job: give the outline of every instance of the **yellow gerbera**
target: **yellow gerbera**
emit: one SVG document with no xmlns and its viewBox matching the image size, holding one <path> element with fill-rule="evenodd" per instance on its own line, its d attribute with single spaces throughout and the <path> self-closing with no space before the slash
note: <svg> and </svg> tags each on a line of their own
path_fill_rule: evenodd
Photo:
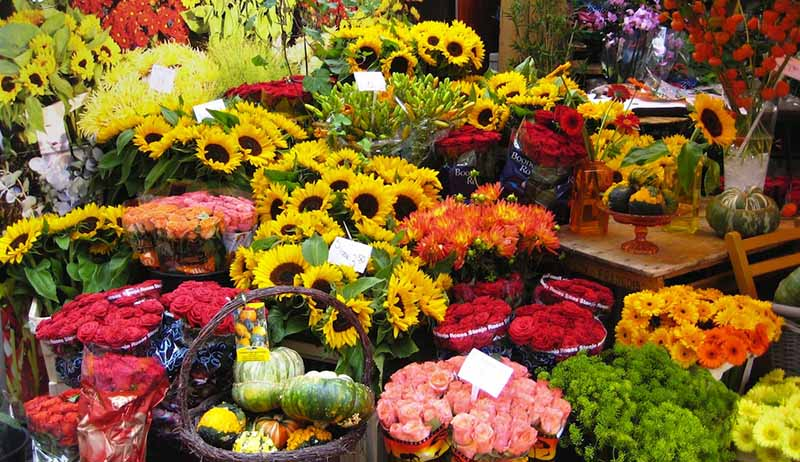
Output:
<svg viewBox="0 0 800 462">
<path fill-rule="evenodd" d="M 638 311 L 645 317 L 658 316 L 665 310 L 665 302 L 662 296 L 658 293 L 647 290 L 634 293 L 626 296 L 624 300 L 624 309 Z"/>
<path fill-rule="evenodd" d="M 351 169 L 355 169 L 363 165 L 366 161 L 365 157 L 361 154 L 352 149 L 344 148 L 329 154 L 325 162 L 328 167 L 346 167 Z"/>
<path fill-rule="evenodd" d="M 695 350 L 686 346 L 683 342 L 676 341 L 671 347 L 670 350 L 671 357 L 679 364 L 683 367 L 686 368 L 696 363 L 697 359 L 697 355 Z"/>
<path fill-rule="evenodd" d="M 338 349 L 348 346 L 355 346 L 359 341 L 357 330 L 342 317 L 335 308 L 328 308 L 327 313 L 327 318 L 322 328 L 323 336 L 327 345 L 334 349 Z M 357 299 L 352 299 L 345 301 L 341 295 L 337 295 L 337 298 L 346 305 L 356 314 L 363 329 L 368 332 L 372 324 L 371 316 L 374 310 L 372 308 L 369 301 L 361 298 Z"/>
<path fill-rule="evenodd" d="M 394 339 L 402 332 L 406 332 L 418 323 L 419 307 L 418 308 L 419 298 L 410 280 L 403 279 L 401 275 L 397 275 L 393 274 L 390 278 L 387 290 L 387 295 L 384 304 L 387 315 L 387 319 L 392 327 Z"/>
<path fill-rule="evenodd" d="M 510 113 L 508 107 L 503 105 L 499 105 L 490 99 L 486 98 L 479 98 L 471 110 L 468 119 L 470 124 L 477 128 L 484 130 L 502 130 L 509 117 Z"/>
<path fill-rule="evenodd" d="M 197 141 L 197 148 L 196 157 L 205 165 L 215 171 L 220 171 L 230 174 L 241 164 L 242 158 L 236 139 L 231 136 L 218 127 L 206 127 L 200 131 Z"/>
<path fill-rule="evenodd" d="M 770 448 L 780 448 L 783 442 L 783 436 L 789 430 L 783 423 L 780 417 L 772 409 L 763 415 L 755 424 L 753 428 L 753 435 L 756 442 L 759 446 Z"/>
<path fill-rule="evenodd" d="M 743 452 L 754 452 L 757 446 L 753 434 L 753 425 L 745 421 L 746 422 L 738 421 L 734 427 L 731 434 L 733 441 L 738 449 Z"/>
<path fill-rule="evenodd" d="M 354 220 L 358 222 L 364 219 L 372 220 L 380 224 L 384 224 L 387 217 L 391 212 L 391 197 L 382 181 L 362 175 L 357 178 L 355 182 L 351 184 L 349 189 L 345 193 L 345 206 L 352 212 Z"/>
<path fill-rule="evenodd" d="M 382 65 L 382 69 L 383 73 L 387 79 L 389 78 L 395 73 L 405 74 L 411 77 L 414 77 L 416 67 L 418 62 L 417 58 L 411 54 L 408 50 L 402 49 L 392 53 L 383 60 Z"/>
<path fill-rule="evenodd" d="M 276 147 L 270 138 L 265 134 L 263 130 L 249 123 L 236 125 L 231 131 L 231 136 L 236 139 L 240 149 L 245 155 L 245 161 L 257 167 L 264 167 L 274 160 Z"/>
<path fill-rule="evenodd" d="M 694 109 L 690 116 L 695 123 L 697 127 L 701 129 L 706 139 L 711 142 L 725 148 L 731 145 L 735 139 L 736 135 L 735 118 L 725 109 L 725 104 L 722 98 L 717 98 L 701 92 L 695 99 Z"/>
<path fill-rule="evenodd" d="M 428 208 L 432 203 L 431 199 L 423 192 L 421 185 L 407 179 L 388 187 L 389 191 L 394 198 L 392 208 L 393 206 L 394 216 L 397 221 L 403 220 L 417 210 Z"/>
<path fill-rule="evenodd" d="M 256 267 L 253 271 L 254 283 L 257 287 L 262 288 L 281 285 L 290 286 L 294 285 L 295 277 L 303 273 L 309 266 L 303 257 L 300 245 L 280 245 L 263 253 L 260 257 Z"/>
<path fill-rule="evenodd" d="M 381 53 L 382 45 L 379 37 L 374 35 L 367 35 L 360 38 L 353 43 L 348 48 L 348 56 L 347 60 L 350 66 L 351 72 L 365 71 L 369 70 L 371 66 L 378 62 Z"/>
<path fill-rule="evenodd" d="M 304 187 L 295 188 L 292 192 L 286 209 L 290 211 L 301 212 L 315 211 L 317 210 L 326 211 L 332 207 L 332 192 L 329 186 L 324 181 L 318 181 L 313 183 L 306 183 Z"/>
<path fill-rule="evenodd" d="M 343 166 L 342 168 L 326 169 L 322 172 L 321 181 L 327 184 L 333 192 L 342 192 L 349 188 L 356 178 L 356 174 L 351 169 Z"/>
<path fill-rule="evenodd" d="M 157 159 L 172 146 L 173 136 L 169 135 L 174 128 L 160 115 L 152 115 L 145 117 L 141 124 L 135 128 L 133 141 L 140 151 L 148 154 L 150 158 Z"/>
<path fill-rule="evenodd" d="M 21 87 L 18 83 L 14 76 L 9 75 L 5 75 L 0 78 L 0 105 L 9 103 L 15 100 L 16 96 L 19 94 Z"/>
<path fill-rule="evenodd" d="M 41 234 L 44 221 L 40 218 L 31 218 L 29 219 L 21 219 L 7 228 L 0 239 L 0 263 L 7 264 L 17 264 L 21 263 L 22 259 L 32 248 Z"/>
<path fill-rule="evenodd" d="M 70 68 L 74 74 L 84 80 L 91 80 L 94 75 L 94 70 L 95 64 L 93 55 L 86 47 L 82 46 L 74 51 L 71 57 L 70 64 Z"/>
<path fill-rule="evenodd" d="M 20 69 L 19 80 L 28 91 L 34 96 L 41 96 L 47 93 L 48 89 L 48 79 L 46 69 L 36 62 L 32 62 Z"/>
<path fill-rule="evenodd" d="M 612 100 L 606 100 L 608 101 L 588 102 L 578 105 L 577 110 L 584 118 L 589 119 L 600 120 L 604 119 L 608 121 L 612 121 L 625 112 L 624 105 L 620 102 Z"/>
</svg>

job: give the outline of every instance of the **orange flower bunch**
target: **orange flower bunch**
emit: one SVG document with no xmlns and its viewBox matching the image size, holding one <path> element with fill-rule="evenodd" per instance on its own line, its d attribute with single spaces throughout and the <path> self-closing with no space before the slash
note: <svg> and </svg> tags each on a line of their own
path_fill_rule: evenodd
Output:
<svg viewBox="0 0 800 462">
<path fill-rule="evenodd" d="M 788 95 L 789 85 L 780 77 L 788 59 L 779 66 L 778 59 L 795 55 L 800 43 L 800 0 L 774 0 L 771 7 L 766 8 L 760 16 L 754 15 L 749 17 L 739 0 L 716 0 L 712 2 L 695 0 L 664 0 L 664 11 L 661 16 L 662 22 L 670 23 L 674 30 L 686 30 L 695 48 L 693 59 L 699 62 L 706 62 L 714 68 L 731 106 L 747 109 L 760 107 L 760 102 Z"/>
<path fill-rule="evenodd" d="M 139 206 L 127 209 L 123 219 L 123 226 L 127 232 L 135 234 L 154 233 L 169 239 L 194 240 L 201 239 L 208 240 L 220 232 L 224 218 L 221 212 L 213 212 L 202 206 L 182 207 L 171 204 L 148 203 Z"/>
<path fill-rule="evenodd" d="M 451 197 L 426 210 L 418 211 L 409 216 L 401 225 L 407 240 L 417 256 L 427 264 L 432 266 L 453 257 L 453 268 L 457 271 L 469 265 L 478 275 L 499 277 L 510 270 L 510 264 L 519 255 L 530 254 L 535 251 L 555 253 L 559 246 L 553 214 L 541 207 L 532 205 L 522 205 L 501 199 L 501 187 L 499 183 L 480 186 L 471 196 L 472 203 L 465 203 Z"/>
<path fill-rule="evenodd" d="M 616 327 L 616 338 L 620 343 L 639 346 L 649 342 L 666 348 L 674 360 L 686 368 L 697 363 L 712 370 L 725 364 L 742 365 L 749 354 L 759 356 L 765 353 L 771 343 L 779 339 L 783 320 L 773 312 L 770 303 L 753 299 L 746 296 L 726 296 L 714 289 L 696 289 L 686 286 L 671 286 L 657 292 L 643 291 L 625 297 L 621 320 Z"/>
</svg>

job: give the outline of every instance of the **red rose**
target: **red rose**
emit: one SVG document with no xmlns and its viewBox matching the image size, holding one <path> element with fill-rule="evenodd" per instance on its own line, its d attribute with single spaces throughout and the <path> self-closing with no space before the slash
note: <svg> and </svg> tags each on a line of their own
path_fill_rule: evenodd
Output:
<svg viewBox="0 0 800 462">
<path fill-rule="evenodd" d="M 460 338 L 452 338 L 448 340 L 449 348 L 456 352 L 463 353 L 468 351 L 473 348 L 473 340 L 471 336 Z"/>
<path fill-rule="evenodd" d="M 479 297 L 491 297 L 497 299 L 504 298 L 504 280 L 497 280 L 493 282 L 480 282 L 475 284 L 474 290 L 475 294 Z"/>
<path fill-rule="evenodd" d="M 534 115 L 534 118 L 537 124 L 546 125 L 552 124 L 556 120 L 556 116 L 551 111 L 541 110 L 537 110 Z"/>
<path fill-rule="evenodd" d="M 473 300 L 477 297 L 473 289 L 473 285 L 465 283 L 458 283 L 453 286 L 452 289 L 455 299 L 460 302 L 468 302 Z"/>
<path fill-rule="evenodd" d="M 532 339 L 535 334 L 535 321 L 530 316 L 524 316 L 522 317 L 516 317 L 511 323 L 508 329 L 508 334 L 512 341 L 514 343 L 518 345 L 525 345 Z"/>
<path fill-rule="evenodd" d="M 83 324 L 78 328 L 77 333 L 78 340 L 82 343 L 92 343 L 94 339 L 100 325 L 97 321 L 91 321 Z"/>
<path fill-rule="evenodd" d="M 196 302 L 193 297 L 186 295 L 180 295 L 175 297 L 169 307 L 170 311 L 174 314 L 180 317 L 184 317 L 192 308 Z"/>
<path fill-rule="evenodd" d="M 490 312 L 484 311 L 476 312 L 473 317 L 474 327 L 482 327 L 487 325 L 490 318 Z"/>
</svg>

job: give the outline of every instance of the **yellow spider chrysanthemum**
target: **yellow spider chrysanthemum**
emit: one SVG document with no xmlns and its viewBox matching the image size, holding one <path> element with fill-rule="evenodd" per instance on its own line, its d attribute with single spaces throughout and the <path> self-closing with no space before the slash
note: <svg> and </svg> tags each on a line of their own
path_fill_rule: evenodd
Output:
<svg viewBox="0 0 800 462">
<path fill-rule="evenodd" d="M 240 150 L 244 153 L 246 161 L 257 167 L 264 167 L 274 160 L 276 147 L 272 141 L 265 133 L 262 129 L 258 128 L 251 124 L 247 123 L 238 125 L 231 130 L 231 136 L 236 139 Z"/>
<path fill-rule="evenodd" d="M 345 193 L 345 206 L 352 212 L 354 220 L 358 222 L 364 219 L 372 220 L 382 225 L 391 212 L 391 197 L 382 181 L 361 175 L 357 178 L 355 182 L 351 184 L 349 189 Z"/>
<path fill-rule="evenodd" d="M 419 297 L 412 285 L 411 281 L 402 279 L 402 276 L 393 274 L 390 278 L 387 291 L 386 299 L 383 304 L 387 314 L 387 319 L 393 330 L 393 335 L 396 339 L 401 332 L 406 332 L 418 323 L 419 309 L 418 305 L 419 301 Z"/>
<path fill-rule="evenodd" d="M 23 258 L 33 247 L 41 233 L 44 224 L 42 218 L 29 218 L 20 220 L 8 227 L 0 238 L 0 263 L 7 264 L 17 264 L 21 263 Z"/>
<path fill-rule="evenodd" d="M 350 65 L 351 72 L 365 71 L 369 70 L 373 65 L 377 63 L 380 58 L 382 47 L 379 36 L 362 36 L 348 47 L 348 56 L 347 60 Z"/>
<path fill-rule="evenodd" d="M 257 287 L 262 288 L 283 285 L 290 286 L 294 285 L 295 277 L 303 273 L 309 266 L 303 257 L 300 245 L 280 245 L 263 253 L 260 257 L 256 267 L 253 271 L 254 283 Z"/>
<path fill-rule="evenodd" d="M 53 38 L 49 35 L 45 33 L 42 33 L 35 36 L 29 43 L 29 48 L 36 54 L 54 54 L 54 42 Z"/>
<path fill-rule="evenodd" d="M 140 125 L 135 128 L 133 142 L 141 152 L 147 153 L 151 159 L 157 159 L 172 146 L 172 137 L 169 135 L 173 128 L 161 115 L 153 115 L 145 117 Z"/>
<path fill-rule="evenodd" d="M 262 189 L 254 190 L 254 195 L 257 212 L 262 220 L 274 220 L 285 210 L 285 206 L 289 198 L 287 189 L 284 184 L 276 183 L 269 183 Z"/>
<path fill-rule="evenodd" d="M 4 75 L 0 77 L 0 105 L 7 104 L 15 100 L 20 91 L 21 85 L 17 81 L 14 76 L 8 75 Z"/>
<path fill-rule="evenodd" d="M 32 96 L 41 96 L 46 94 L 48 90 L 48 83 L 47 70 L 34 61 L 22 68 L 19 75 L 19 80 Z"/>
<path fill-rule="evenodd" d="M 690 115 L 697 127 L 701 129 L 707 141 L 718 145 L 725 148 L 731 145 L 735 139 L 736 135 L 735 119 L 725 107 L 725 104 L 722 98 L 717 98 L 704 93 L 699 93 L 696 98 L 694 105 L 694 110 Z"/>
<path fill-rule="evenodd" d="M 301 212 L 318 211 L 316 210 L 326 211 L 332 207 L 332 192 L 330 187 L 324 181 L 318 181 L 313 183 L 308 183 L 303 187 L 296 188 L 292 192 L 287 207 L 287 211 Z"/>
<path fill-rule="evenodd" d="M 365 157 L 361 154 L 352 149 L 346 148 L 329 153 L 325 164 L 330 167 L 345 167 L 351 169 L 355 169 L 363 165 L 366 161 Z"/>
<path fill-rule="evenodd" d="M 242 156 L 236 139 L 231 136 L 218 127 L 208 127 L 201 130 L 197 141 L 197 148 L 196 157 L 206 166 L 215 171 L 219 171 L 230 174 L 242 163 Z"/>
<path fill-rule="evenodd" d="M 78 76 L 83 80 L 91 80 L 94 75 L 95 62 L 92 53 L 85 47 L 83 46 L 76 49 L 73 53 L 70 60 L 70 68 L 74 75 Z"/>
<path fill-rule="evenodd" d="M 387 79 L 396 73 L 405 74 L 411 77 L 414 76 L 418 60 L 410 51 L 404 49 L 393 52 L 383 60 L 381 68 L 383 73 Z"/>
<path fill-rule="evenodd" d="M 116 63 L 119 59 L 121 51 L 119 45 L 109 36 L 101 45 L 94 50 L 97 61 L 106 67 L 108 67 Z"/>
<path fill-rule="evenodd" d="M 345 234 L 339 224 L 327 213 L 323 211 L 313 211 L 301 214 L 303 221 L 301 225 L 303 235 L 309 237 L 317 234 L 321 236 L 326 243 L 330 245 L 336 237 L 343 237 Z"/>
<path fill-rule="evenodd" d="M 470 124 L 475 127 L 484 130 L 502 130 L 509 117 L 510 113 L 508 107 L 503 105 L 499 105 L 490 99 L 486 98 L 480 98 L 471 109 L 468 119 Z"/>
<path fill-rule="evenodd" d="M 397 221 L 402 221 L 414 212 L 418 210 L 428 208 L 432 203 L 431 199 L 425 194 L 421 185 L 410 180 L 404 180 L 388 187 L 389 191 L 393 198 L 393 206 L 394 216 Z"/>
<path fill-rule="evenodd" d="M 356 174 L 351 169 L 343 166 L 342 168 L 326 169 L 322 172 L 321 181 L 327 184 L 333 192 L 342 192 L 349 188 L 356 178 Z"/>
<path fill-rule="evenodd" d="M 292 210 L 287 210 L 279 215 L 275 220 L 263 223 L 256 232 L 256 239 L 262 239 L 274 236 L 280 238 L 283 242 L 294 243 L 298 242 L 305 237 L 303 233 L 304 217 L 303 215 Z"/>
<path fill-rule="evenodd" d="M 355 346 L 359 341 L 356 329 L 351 325 L 333 308 L 328 308 L 327 313 L 327 318 L 322 328 L 323 336 L 327 345 L 334 349 L 338 349 L 348 346 Z M 344 303 L 356 314 L 363 329 L 368 332 L 372 324 L 371 316 L 374 310 L 372 308 L 369 301 L 364 299 L 355 299 L 345 300 L 338 294 L 337 298 Z"/>
<path fill-rule="evenodd" d="M 507 85 L 512 85 L 516 87 L 526 88 L 527 84 L 526 78 L 518 72 L 514 71 L 505 72 L 496 74 L 488 79 L 487 85 L 492 92 L 497 93 L 504 87 Z"/>
<path fill-rule="evenodd" d="M 250 288 L 253 281 L 253 269 L 256 263 L 256 257 L 255 252 L 249 247 L 242 246 L 238 248 L 232 261 L 229 270 L 230 277 L 234 283 L 235 287 L 241 290 L 246 290 Z"/>
<path fill-rule="evenodd" d="M 104 227 L 106 219 L 106 215 L 102 209 L 94 203 L 90 203 L 81 208 L 72 210 L 69 214 L 70 220 L 74 220 L 74 226 L 71 235 L 71 240 L 82 240 L 91 239 L 96 236 L 98 231 Z"/>
</svg>

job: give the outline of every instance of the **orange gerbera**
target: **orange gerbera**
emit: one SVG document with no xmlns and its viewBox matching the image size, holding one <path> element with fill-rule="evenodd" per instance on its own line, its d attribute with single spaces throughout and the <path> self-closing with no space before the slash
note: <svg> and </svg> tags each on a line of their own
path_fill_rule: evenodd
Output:
<svg viewBox="0 0 800 462">
<path fill-rule="evenodd" d="M 670 353 L 673 359 L 674 360 L 679 363 L 682 367 L 687 368 L 693 364 L 697 361 L 697 356 L 696 351 L 686 346 L 680 342 L 675 342 L 670 349 Z"/>
<path fill-rule="evenodd" d="M 722 350 L 717 345 L 705 342 L 697 351 L 698 359 L 700 364 L 704 367 L 711 369 L 717 368 L 723 365 L 725 361 Z"/>
<path fill-rule="evenodd" d="M 731 337 L 723 343 L 722 348 L 723 354 L 728 362 L 737 366 L 743 364 L 747 358 L 747 345 L 742 343 L 739 338 Z"/>
<path fill-rule="evenodd" d="M 759 323 L 753 331 L 750 331 L 750 351 L 756 356 L 764 355 L 769 347 L 770 343 L 767 326 L 765 324 Z"/>
</svg>

